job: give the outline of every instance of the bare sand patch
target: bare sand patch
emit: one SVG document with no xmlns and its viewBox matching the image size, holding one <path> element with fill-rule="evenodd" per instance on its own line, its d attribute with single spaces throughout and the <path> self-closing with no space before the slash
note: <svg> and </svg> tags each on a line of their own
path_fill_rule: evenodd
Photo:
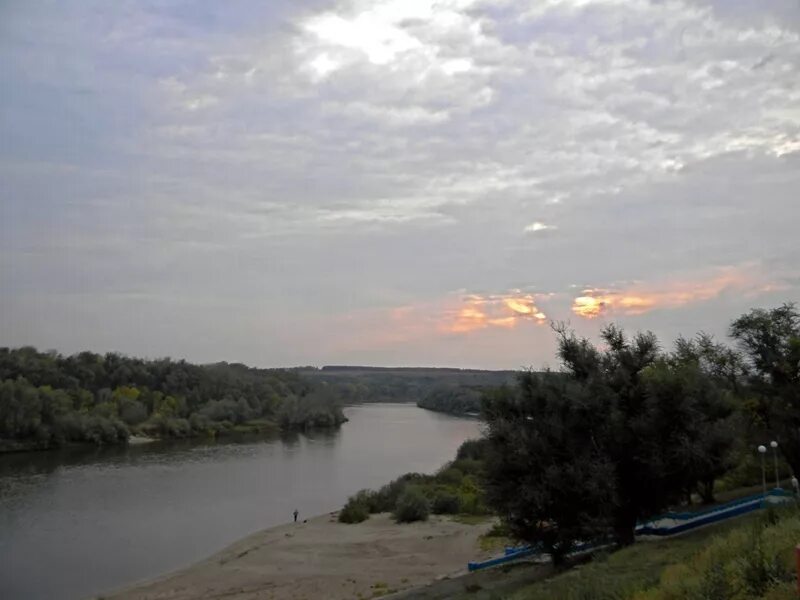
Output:
<svg viewBox="0 0 800 600">
<path fill-rule="evenodd" d="M 467 561 L 489 557 L 489 553 L 479 548 L 479 537 L 491 527 L 490 521 L 476 525 L 463 524 L 446 517 L 432 516 L 428 522 L 396 525 L 388 514 L 374 515 L 363 523 L 352 525 L 338 523 L 333 513 L 311 519 L 304 523 L 291 524 L 266 530 L 245 538 L 206 560 L 153 581 L 123 590 L 105 597 L 116 600 L 177 600 L 222 598 L 237 600 L 290 599 L 294 600 L 371 598 L 425 584 L 442 577 L 465 573 Z"/>
</svg>

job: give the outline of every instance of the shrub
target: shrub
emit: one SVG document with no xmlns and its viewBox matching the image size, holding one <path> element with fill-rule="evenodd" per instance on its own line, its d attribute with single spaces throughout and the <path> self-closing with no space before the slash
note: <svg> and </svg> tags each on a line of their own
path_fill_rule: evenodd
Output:
<svg viewBox="0 0 800 600">
<path fill-rule="evenodd" d="M 438 472 L 436 477 L 437 481 L 443 484 L 456 486 L 460 485 L 464 475 L 460 469 L 450 466 Z"/>
<path fill-rule="evenodd" d="M 365 489 L 358 492 L 351 500 L 366 507 L 369 513 L 388 512 L 388 510 L 384 511 L 380 509 L 378 493 L 367 489 Z"/>
<path fill-rule="evenodd" d="M 407 485 L 405 481 L 398 479 L 388 484 L 384 485 L 379 491 L 375 493 L 370 507 L 372 512 L 389 512 L 393 511 L 398 499 Z"/>
<path fill-rule="evenodd" d="M 135 425 L 147 420 L 147 411 L 145 406 L 140 402 L 136 400 L 125 399 L 120 402 L 119 413 L 121 420 L 128 425 Z"/>
<path fill-rule="evenodd" d="M 462 513 L 473 515 L 482 515 L 489 514 L 489 511 L 482 499 L 477 493 L 462 493 L 460 499 L 460 509 Z"/>
<path fill-rule="evenodd" d="M 477 460 L 479 461 L 485 458 L 487 443 L 485 438 L 467 440 L 462 443 L 457 452 L 456 459 L 459 460 L 464 459 Z"/>
<path fill-rule="evenodd" d="M 198 432 L 212 433 L 215 429 L 215 424 L 209 417 L 204 414 L 198 413 L 193 413 L 189 419 L 190 426 L 193 431 Z"/>
<path fill-rule="evenodd" d="M 395 507 L 394 514 L 395 520 L 399 523 L 404 523 L 427 520 L 430 510 L 428 501 L 419 490 L 412 488 L 408 488 L 400 496 Z"/>
<path fill-rule="evenodd" d="M 454 468 L 460 470 L 465 476 L 469 475 L 473 476 L 480 475 L 483 471 L 484 464 L 483 461 L 467 458 L 463 458 L 455 460 L 450 466 L 450 468 Z"/>
<path fill-rule="evenodd" d="M 407 473 L 384 486 L 370 498 L 370 511 L 374 513 L 379 512 L 388 512 L 393 511 L 399 498 L 403 493 L 409 484 L 422 485 L 433 482 L 435 478 L 431 476 L 417 473 Z"/>
<path fill-rule="evenodd" d="M 160 437 L 185 438 L 189 436 L 192 430 L 190 424 L 186 419 L 178 418 L 165 417 L 161 415 L 152 416 L 152 417 L 138 427 L 139 432 L 145 435 Z"/>
<path fill-rule="evenodd" d="M 340 512 L 338 518 L 338 522 L 351 524 L 363 522 L 369 518 L 370 511 L 362 496 L 360 496 L 361 492 L 350 498 L 343 508 Z"/>
<path fill-rule="evenodd" d="M 431 509 L 434 514 L 459 514 L 461 507 L 461 502 L 459 496 L 455 494 L 439 492 L 435 495 L 431 505 Z"/>
<path fill-rule="evenodd" d="M 189 423 L 186 419 L 180 418 L 166 418 L 164 421 L 164 430 L 167 436 L 177 438 L 187 438 L 191 433 L 191 428 Z"/>
<path fill-rule="evenodd" d="M 699 588 L 698 595 L 702 600 L 728 600 L 734 597 L 734 591 L 730 575 L 726 570 L 724 564 L 719 561 L 710 565 L 708 569 L 704 572 Z"/>
<path fill-rule="evenodd" d="M 761 529 L 757 528 L 753 533 L 751 546 L 739 561 L 740 569 L 740 576 L 747 591 L 754 596 L 761 596 L 771 587 L 780 582 L 783 578 L 784 571 L 777 556 L 771 556 L 765 551 Z"/>
</svg>

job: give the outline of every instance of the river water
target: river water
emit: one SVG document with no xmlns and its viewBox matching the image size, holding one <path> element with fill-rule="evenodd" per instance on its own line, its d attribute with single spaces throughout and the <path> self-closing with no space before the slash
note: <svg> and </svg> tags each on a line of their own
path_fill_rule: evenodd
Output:
<svg viewBox="0 0 800 600">
<path fill-rule="evenodd" d="M 432 472 L 452 458 L 462 441 L 479 435 L 480 422 L 425 411 L 411 404 L 370 404 L 345 408 L 348 421 L 340 430 L 237 442 L 197 443 L 158 442 L 130 447 L 0 455 L 0 600 L 84 599 L 191 564 L 260 529 L 287 523 L 297 507 L 301 519 L 340 508 L 348 496 L 363 488 L 375 488 L 406 472 Z"/>
</svg>

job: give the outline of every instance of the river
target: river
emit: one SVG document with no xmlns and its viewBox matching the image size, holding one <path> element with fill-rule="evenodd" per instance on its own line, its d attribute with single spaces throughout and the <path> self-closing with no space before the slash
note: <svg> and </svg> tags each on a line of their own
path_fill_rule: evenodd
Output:
<svg viewBox="0 0 800 600">
<path fill-rule="evenodd" d="M 349 421 L 335 431 L 236 442 L 198 443 L 159 442 L 127 447 L 0 455 L 0 597 L 4 600 L 80 600 L 193 563 L 258 530 L 288 522 L 297 507 L 301 519 L 340 508 L 348 496 L 362 488 L 375 488 L 406 472 L 432 472 L 453 457 L 460 443 L 479 434 L 480 422 L 430 412 L 409 404 L 369 404 L 345 408 Z"/>
</svg>

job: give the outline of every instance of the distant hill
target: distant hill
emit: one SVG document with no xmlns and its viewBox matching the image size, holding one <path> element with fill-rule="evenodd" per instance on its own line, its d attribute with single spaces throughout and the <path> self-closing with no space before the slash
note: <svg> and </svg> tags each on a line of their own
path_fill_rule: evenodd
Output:
<svg viewBox="0 0 800 600">
<path fill-rule="evenodd" d="M 423 373 L 448 374 L 481 373 L 479 374 L 494 373 L 515 373 L 515 371 L 492 370 L 476 369 L 467 369 L 447 367 L 387 367 L 365 366 L 333 365 L 327 365 L 317 369 L 310 367 L 306 367 L 300 368 L 327 372 L 345 372 L 349 373 L 366 372 L 390 372 Z"/>
<path fill-rule="evenodd" d="M 518 372 L 507 370 L 497 371 L 473 369 L 426 367 L 378 367 L 331 365 L 319 368 L 303 367 L 294 370 L 306 379 L 324 384 L 330 388 L 338 399 L 346 403 L 377 402 L 413 402 L 424 408 L 457 414 L 478 412 L 483 390 L 513 383 Z"/>
</svg>

